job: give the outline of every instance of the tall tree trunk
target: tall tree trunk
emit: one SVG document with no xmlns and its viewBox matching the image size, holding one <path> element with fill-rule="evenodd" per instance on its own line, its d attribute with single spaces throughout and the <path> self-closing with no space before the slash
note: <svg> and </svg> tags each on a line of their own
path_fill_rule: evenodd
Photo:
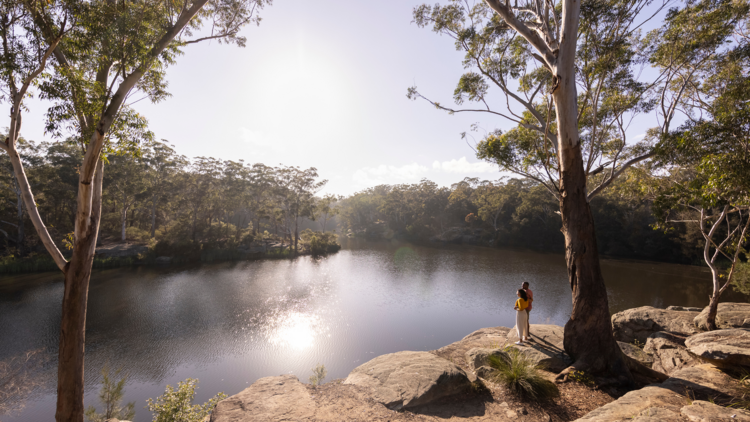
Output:
<svg viewBox="0 0 750 422">
<path fill-rule="evenodd" d="M 83 421 L 84 413 L 83 399 L 84 389 L 84 353 L 87 297 L 101 214 L 101 194 L 103 175 L 103 163 L 99 161 L 95 173 L 90 198 L 85 198 L 86 194 L 85 190 L 79 188 L 79 207 L 76 220 L 76 234 L 72 257 L 65 269 L 64 294 L 63 298 L 58 361 L 57 409 L 55 417 L 58 422 L 69 421 Z M 81 228 L 81 220 L 86 220 L 85 228 Z M 87 212 L 86 207 L 90 207 L 90 213 Z"/>
<path fill-rule="evenodd" d="M 153 238 L 155 237 L 156 223 L 156 206 L 157 202 L 156 199 L 156 195 L 152 196 L 151 218 L 151 224 L 150 237 Z"/>
<path fill-rule="evenodd" d="M 295 219 L 294 241 L 294 254 L 297 255 L 298 253 L 298 220 L 299 216 L 296 216 Z"/>
<path fill-rule="evenodd" d="M 121 210 L 121 241 L 124 242 L 126 241 L 126 230 L 127 220 L 128 206 L 124 205 L 122 209 Z"/>
<path fill-rule="evenodd" d="M 632 385 L 633 379 L 622 353 L 613 336 L 607 294 L 600 266 L 593 219 L 587 197 L 586 181 L 578 129 L 578 102 L 575 77 L 576 37 L 579 20 L 580 2 L 567 2 L 562 15 L 563 27 L 562 38 L 553 80 L 553 98 L 556 110 L 558 131 L 558 154 L 560 170 L 560 207 L 562 219 L 562 230 L 565 238 L 566 260 L 570 286 L 572 290 L 572 312 L 564 331 L 564 349 L 575 361 L 563 374 L 574 369 L 581 370 L 601 376 L 621 385 Z"/>
<path fill-rule="evenodd" d="M 17 236 L 16 243 L 18 251 L 18 255 L 22 257 L 25 256 L 25 243 L 24 220 L 24 210 L 22 194 L 20 186 L 14 173 L 12 176 L 13 180 L 14 188 L 16 194 L 17 216 Z"/>
</svg>

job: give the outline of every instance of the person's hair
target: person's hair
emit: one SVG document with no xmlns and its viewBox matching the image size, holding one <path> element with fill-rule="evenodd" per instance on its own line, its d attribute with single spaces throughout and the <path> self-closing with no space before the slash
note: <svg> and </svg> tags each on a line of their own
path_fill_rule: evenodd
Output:
<svg viewBox="0 0 750 422">
<path fill-rule="evenodd" d="M 520 289 L 519 288 L 518 292 L 522 299 L 527 300 L 527 295 L 525 291 L 526 290 Z"/>
<path fill-rule="evenodd" d="M 522 283 L 522 286 L 525 287 L 529 286 L 529 282 L 526 281 Z"/>
</svg>

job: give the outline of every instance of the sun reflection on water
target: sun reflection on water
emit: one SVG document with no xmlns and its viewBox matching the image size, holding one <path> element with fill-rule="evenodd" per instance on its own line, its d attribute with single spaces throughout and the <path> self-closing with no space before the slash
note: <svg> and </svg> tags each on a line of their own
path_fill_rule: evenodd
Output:
<svg viewBox="0 0 750 422">
<path fill-rule="evenodd" d="M 302 350 L 310 347 L 314 344 L 316 335 L 323 330 L 320 316 L 293 311 L 279 317 L 276 321 L 275 328 L 270 334 L 270 343 L 279 346 L 287 346 L 297 350 Z"/>
</svg>

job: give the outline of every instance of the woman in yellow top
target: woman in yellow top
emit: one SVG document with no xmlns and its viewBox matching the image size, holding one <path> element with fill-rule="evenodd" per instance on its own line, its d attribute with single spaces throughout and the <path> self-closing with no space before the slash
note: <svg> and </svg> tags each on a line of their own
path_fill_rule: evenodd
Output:
<svg viewBox="0 0 750 422">
<path fill-rule="evenodd" d="M 515 303 L 514 309 L 517 311 L 516 316 L 516 325 L 519 341 L 514 344 L 523 345 L 524 341 L 528 340 L 528 314 L 525 309 L 529 306 L 527 294 L 522 288 L 517 291 L 518 300 Z"/>
</svg>

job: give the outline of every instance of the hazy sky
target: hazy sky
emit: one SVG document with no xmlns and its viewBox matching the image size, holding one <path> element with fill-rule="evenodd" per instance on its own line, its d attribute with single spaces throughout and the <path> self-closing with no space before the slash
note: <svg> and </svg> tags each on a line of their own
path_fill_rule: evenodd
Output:
<svg viewBox="0 0 750 422">
<path fill-rule="evenodd" d="M 330 180 L 324 192 L 347 194 L 382 183 L 414 183 L 425 177 L 446 186 L 470 175 L 493 180 L 500 176 L 497 166 L 477 160 L 471 147 L 459 136 L 477 121 L 486 130 L 512 127 L 507 121 L 478 114 L 448 115 L 425 102 L 406 99 L 407 87 L 417 85 L 421 92 L 445 103 L 452 103 L 451 94 L 462 72 L 462 54 L 456 51 L 451 39 L 412 24 L 412 9 L 424 1 L 402 0 L 365 1 L 361 0 L 278 0 L 262 12 L 262 25 L 244 28 L 247 48 L 208 43 L 189 46 L 168 73 L 172 97 L 157 105 L 143 101 L 134 106 L 148 118 L 155 137 L 173 142 L 178 152 L 189 157 L 212 156 L 217 158 L 317 168 L 321 177 Z M 43 130 L 44 104 L 31 102 L 31 112 L 24 117 L 23 136 L 38 141 L 46 139 Z"/>
</svg>

